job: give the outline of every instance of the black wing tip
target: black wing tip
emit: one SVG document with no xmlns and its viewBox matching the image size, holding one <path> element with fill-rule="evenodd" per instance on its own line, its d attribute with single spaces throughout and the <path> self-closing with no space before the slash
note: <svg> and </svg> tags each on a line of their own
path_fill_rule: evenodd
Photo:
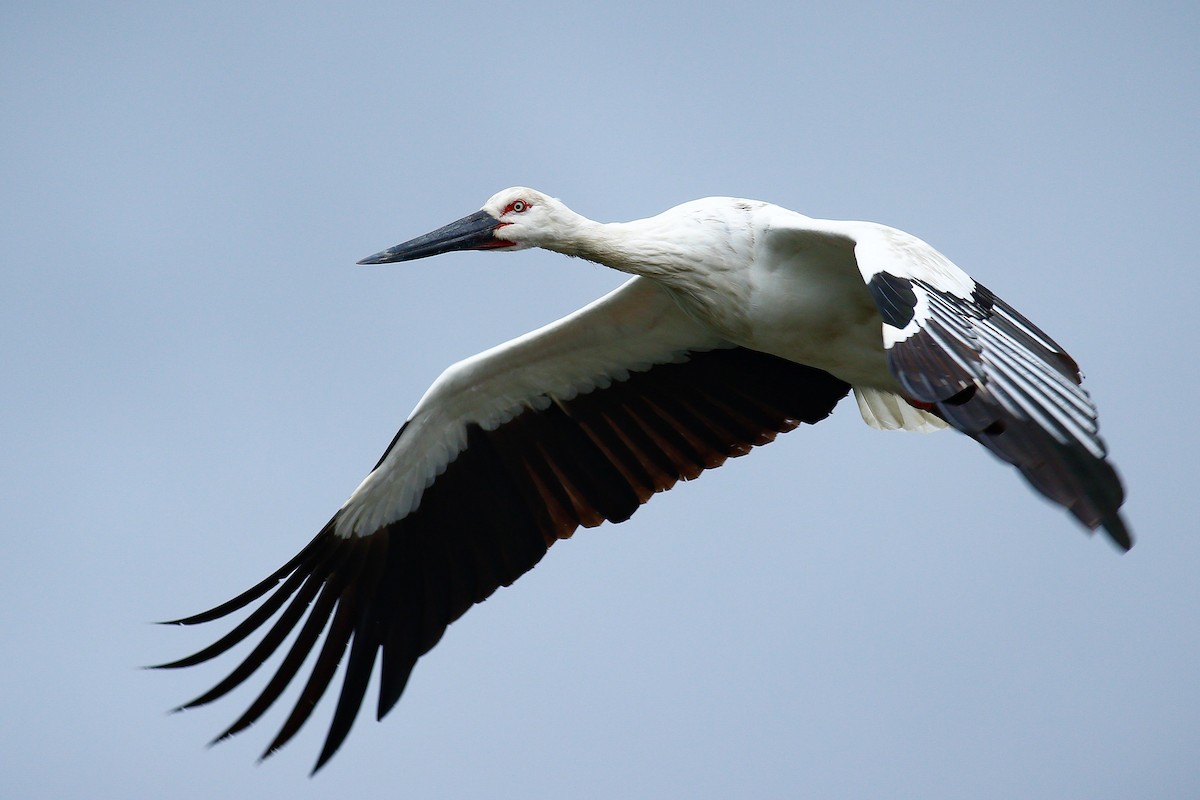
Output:
<svg viewBox="0 0 1200 800">
<path fill-rule="evenodd" d="M 1121 548 L 1122 553 L 1130 551 L 1134 545 L 1135 540 L 1119 513 L 1115 513 L 1101 523 L 1101 525 L 1115 545 Z"/>
<path fill-rule="evenodd" d="M 144 665 L 139 669 L 148 670 L 163 670 L 180 669 L 192 665 L 191 658 L 193 657 L 189 656 L 175 661 L 149 665 Z"/>
<path fill-rule="evenodd" d="M 327 743 L 308 775 L 311 780 L 329 761 L 336 752 L 341 742 L 330 748 Z M 287 742 L 273 741 L 259 756 L 256 760 L 256 765 L 260 765 L 281 750 Z M 232 734 L 226 733 L 211 742 L 210 746 L 229 738 Z"/>
<path fill-rule="evenodd" d="M 202 613 L 159 624 L 195 625 L 216 620 L 252 605 L 284 580 L 283 588 L 264 601 L 232 632 L 199 653 L 155 668 L 182 668 L 222 653 L 224 642 L 242 641 L 270 617 L 261 610 L 269 606 L 272 614 L 292 597 L 279 626 L 295 603 L 312 601 L 294 582 L 296 573 L 322 587 L 315 608 L 327 597 L 330 602 L 303 648 L 310 653 L 322 629 L 325 636 L 308 682 L 282 729 L 256 760 L 260 764 L 288 743 L 304 723 L 332 680 L 348 644 L 351 648 L 337 708 L 324 745 L 309 774 L 315 777 L 342 747 L 364 699 L 376 656 L 381 648 L 380 630 L 394 632 L 399 657 L 382 648 L 384 660 L 376 718 L 381 720 L 400 700 L 416 660 L 435 644 L 446 626 L 501 585 L 509 585 L 547 553 L 546 527 L 513 495 L 492 488 L 470 495 L 499 501 L 483 519 L 505 535 L 493 543 L 464 535 L 461 544 L 472 558 L 460 570 L 452 596 L 412 581 L 409 558 L 384 556 L 392 537 L 343 540 L 332 534 L 337 514 L 303 551 L 266 579 L 231 600 Z M 634 426 L 635 449 L 625 462 L 653 460 L 654 447 L 689 449 L 687 438 L 677 434 L 677 417 L 706 424 L 712 450 L 726 456 L 744 452 L 725 441 L 732 436 L 742 449 L 774 439 L 775 433 L 825 418 L 851 387 L 826 373 L 735 347 L 696 360 L 707 389 L 702 403 L 682 391 L 691 387 L 668 365 L 657 383 L 629 382 L 631 397 L 663 395 L 667 410 Z M 392 545 L 401 553 L 429 560 L 427 566 L 439 575 L 458 564 L 459 551 L 439 544 L 444 531 L 433 514 L 439 507 L 457 522 L 478 522 L 477 517 L 459 510 L 457 486 L 491 474 L 509 475 L 510 464 L 497 458 L 493 448 L 470 447 L 460 455 L 424 498 L 420 512 L 406 518 Z M 568 473 L 596 494 L 609 518 L 626 518 L 655 491 L 670 487 L 682 474 L 666 450 L 658 460 L 672 462 L 657 469 L 671 479 L 661 486 L 653 469 L 644 496 L 611 488 L 625 478 L 616 464 L 605 468 L 599 461 L 609 454 L 597 443 L 595 458 Z M 434 616 L 395 621 L 389 599 L 411 597 Z M 224 682 L 177 711 L 215 700 L 254 671 L 240 666 Z M 245 716 L 209 743 L 210 747 L 248 728 L 270 704 L 256 700 Z M 256 654 L 266 641 L 278 646 L 270 630 L 247 659 L 254 670 L 263 663 Z M 752 388 L 729 389 L 731 378 L 752 379 Z M 627 428 L 615 426 L 606 442 L 617 441 Z M 318 611 L 308 609 L 304 625 L 312 623 Z M 759 386 L 766 392 L 762 399 L 752 393 Z M 269 702 L 278 698 L 268 683 Z M 797 386 L 815 390 L 796 393 Z"/>
<path fill-rule="evenodd" d="M 231 729 L 230 728 L 223 732 L 205 744 L 206 749 L 210 749 L 232 738 L 239 732 Z"/>
<path fill-rule="evenodd" d="M 342 740 L 335 743 L 327 742 L 309 774 L 308 778 L 313 778 L 331 759 L 341 746 Z"/>
<path fill-rule="evenodd" d="M 310 779 L 315 777 L 320 770 L 327 764 L 338 749 L 335 745 L 330 751 L 323 750 L 308 775 Z M 273 743 L 256 759 L 256 765 L 261 765 L 269 758 L 281 750 L 284 745 L 282 744 L 277 745 Z M 210 744 L 210 746 L 215 744 L 229 737 L 223 736 L 214 740 Z"/>
<path fill-rule="evenodd" d="M 256 764 L 261 764 L 276 753 L 280 751 L 290 740 L 294 736 L 295 730 L 290 734 L 285 736 L 285 730 L 281 730 L 256 760 Z"/>
<path fill-rule="evenodd" d="M 165 626 L 188 626 L 202 623 L 206 620 L 200 619 L 206 612 L 200 614 L 176 619 L 157 621 L 152 622 L 151 624 Z"/>
<path fill-rule="evenodd" d="M 261 765 L 281 748 L 273 746 L 267 748 L 264 752 L 259 755 L 255 762 L 256 765 Z M 219 739 L 214 741 L 219 741 Z"/>
</svg>

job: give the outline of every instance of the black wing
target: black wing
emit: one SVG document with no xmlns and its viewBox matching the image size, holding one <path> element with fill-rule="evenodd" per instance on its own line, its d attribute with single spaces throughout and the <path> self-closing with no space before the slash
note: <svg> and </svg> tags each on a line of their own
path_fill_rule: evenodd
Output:
<svg viewBox="0 0 1200 800">
<path fill-rule="evenodd" d="M 867 284 L 885 323 L 896 335 L 885 338 L 889 367 L 909 397 L 989 449 L 1001 459 L 1017 467 L 1036 490 L 1065 507 L 1089 529 L 1104 528 L 1117 544 L 1128 551 L 1134 542 L 1119 511 L 1124 499 L 1123 485 L 1107 459 L 1106 445 L 1099 436 L 1095 405 L 1081 386 L 1080 368 L 1060 346 L 1018 312 L 977 283 L 969 297 L 938 289 L 929 282 L 879 271 Z"/>
<path fill-rule="evenodd" d="M 343 538 L 335 533 L 337 516 L 294 558 L 252 589 L 209 611 L 174 622 L 189 625 L 217 620 L 266 597 L 248 617 L 212 646 L 162 668 L 186 667 L 212 659 L 255 633 L 282 609 L 250 654 L 221 683 L 180 708 L 196 707 L 217 699 L 251 676 L 299 625 L 299 633 L 279 667 L 250 707 L 218 739 L 237 733 L 255 722 L 282 693 L 325 632 L 316 662 L 291 713 L 263 756 L 281 747 L 300 729 L 331 682 L 348 645 L 350 652 L 331 726 L 314 772 L 330 758 L 344 740 L 361 705 L 377 655 L 382 652 L 381 685 L 376 717 L 382 718 L 399 699 L 416 661 L 437 643 L 447 626 L 471 607 L 531 569 L 556 539 L 569 537 L 578 526 L 623 521 L 654 494 L 774 439 L 777 433 L 826 418 L 850 386 L 824 372 L 742 348 L 692 352 L 685 362 L 662 364 L 568 400 L 554 400 L 542 410 L 529 409 L 492 431 L 471 424 L 466 447 L 425 492 L 416 511 L 368 536 Z"/>
</svg>

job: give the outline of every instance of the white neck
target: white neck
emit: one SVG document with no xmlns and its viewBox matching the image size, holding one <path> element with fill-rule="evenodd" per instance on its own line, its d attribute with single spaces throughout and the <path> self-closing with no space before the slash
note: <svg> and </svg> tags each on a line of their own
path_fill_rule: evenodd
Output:
<svg viewBox="0 0 1200 800">
<path fill-rule="evenodd" d="M 712 254 L 733 254 L 742 244 L 727 225 L 687 225 L 688 215 L 669 212 L 654 217 L 621 223 L 599 223 L 575 214 L 561 229 L 553 242 L 542 245 L 546 249 L 581 258 L 627 273 L 655 280 L 674 295 L 685 311 L 730 338 L 744 333 L 749 294 L 747 262 L 736 258 L 713 258 Z"/>
<path fill-rule="evenodd" d="M 568 234 L 545 248 L 571 256 L 582 258 L 626 273 L 656 278 L 671 284 L 671 278 L 690 269 L 692 264 L 687 247 L 681 245 L 677 239 L 659 232 L 654 218 L 622 223 L 601 223 L 577 215 Z"/>
</svg>

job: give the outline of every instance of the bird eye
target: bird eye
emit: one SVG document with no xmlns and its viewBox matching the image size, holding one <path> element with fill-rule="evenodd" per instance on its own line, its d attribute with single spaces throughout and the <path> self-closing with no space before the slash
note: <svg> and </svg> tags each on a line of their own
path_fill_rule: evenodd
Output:
<svg viewBox="0 0 1200 800">
<path fill-rule="evenodd" d="M 511 203 L 509 207 L 511 211 L 518 213 L 524 212 L 528 206 L 526 202 L 522 200 L 518 200 Z"/>
</svg>

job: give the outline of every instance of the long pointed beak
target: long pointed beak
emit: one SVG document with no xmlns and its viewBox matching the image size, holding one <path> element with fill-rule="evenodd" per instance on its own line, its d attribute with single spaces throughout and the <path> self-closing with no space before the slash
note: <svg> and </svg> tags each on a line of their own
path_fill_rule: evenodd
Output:
<svg viewBox="0 0 1200 800">
<path fill-rule="evenodd" d="M 381 264 L 412 260 L 454 251 L 488 249 L 514 246 L 513 242 L 498 238 L 493 234 L 504 224 L 483 209 L 431 232 L 385 250 L 358 261 L 359 265 Z"/>
</svg>

